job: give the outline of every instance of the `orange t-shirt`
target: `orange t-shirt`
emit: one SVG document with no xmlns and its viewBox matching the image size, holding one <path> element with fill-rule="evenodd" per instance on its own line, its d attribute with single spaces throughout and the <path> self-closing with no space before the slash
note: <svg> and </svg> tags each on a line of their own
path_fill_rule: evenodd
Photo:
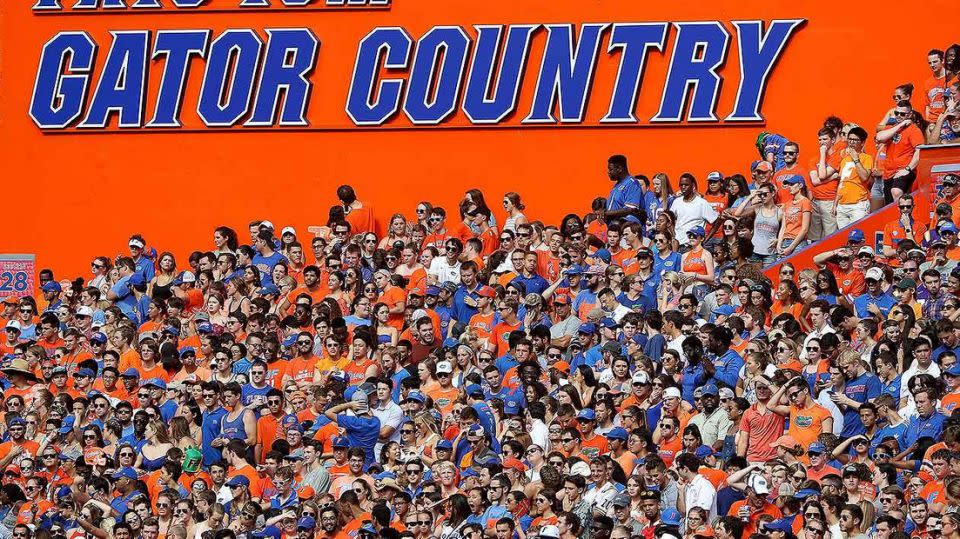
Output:
<svg viewBox="0 0 960 539">
<path fill-rule="evenodd" d="M 869 179 L 862 179 L 858 173 L 856 165 L 852 159 L 848 156 L 844 156 L 839 165 L 838 173 L 840 177 L 838 188 L 838 204 L 854 204 L 869 200 L 871 185 Z M 873 168 L 873 158 L 867 154 L 861 153 L 859 157 L 862 167 L 869 171 Z"/>
<path fill-rule="evenodd" d="M 945 75 L 941 77 L 932 76 L 924 82 L 923 88 L 924 92 L 924 104 L 926 109 L 925 118 L 930 123 L 936 122 L 941 114 L 946 110 L 945 96 L 946 88 L 952 81 L 953 77 L 947 77 L 945 72 Z"/>
<path fill-rule="evenodd" d="M 945 414 L 949 416 L 952 412 L 960 403 L 960 392 L 953 392 L 944 396 L 941 400 L 941 407 Z"/>
<path fill-rule="evenodd" d="M 598 456 L 606 454 L 609 450 L 609 444 L 607 438 L 599 434 L 595 434 L 590 438 L 584 438 L 582 441 L 581 452 L 590 457 L 591 460 Z"/>
<path fill-rule="evenodd" d="M 802 228 L 803 213 L 812 213 L 812 203 L 806 196 L 798 199 L 792 199 L 785 202 L 783 208 L 783 215 L 784 239 L 794 239 L 800 236 Z"/>
<path fill-rule="evenodd" d="M 833 201 L 836 195 L 838 183 L 837 179 L 827 180 L 819 185 L 811 186 L 811 195 L 814 200 L 826 200 Z M 827 152 L 825 162 L 827 166 L 838 172 L 843 150 L 846 148 L 846 142 L 838 138 Z M 817 170 L 817 166 L 819 162 L 819 157 L 811 160 L 810 170 Z"/>
<path fill-rule="evenodd" d="M 560 259 L 547 250 L 543 250 L 541 251 L 536 251 L 538 259 L 537 266 L 537 273 L 549 282 L 555 281 L 559 275 L 560 267 Z"/>
<path fill-rule="evenodd" d="M 743 536 L 748 537 L 756 532 L 760 515 L 767 515 L 772 516 L 775 520 L 782 517 L 781 511 L 774 505 L 766 502 L 761 510 L 755 512 L 751 507 L 751 513 L 748 521 L 744 523 L 744 531 Z M 727 514 L 729 516 L 739 517 L 739 510 L 748 502 L 745 500 L 741 500 L 734 503 L 730 508 Z"/>
<path fill-rule="evenodd" d="M 483 314 L 479 313 L 472 316 L 469 322 L 469 326 L 473 329 L 478 338 L 483 339 L 487 339 L 491 336 L 493 329 L 492 325 L 493 323 L 493 314 L 492 312 L 488 314 Z"/>
<path fill-rule="evenodd" d="M 399 287 L 394 286 L 390 286 L 384 290 L 378 301 L 385 303 L 390 309 L 394 308 L 397 304 L 406 302 L 406 292 Z M 399 331 L 403 328 L 404 318 L 403 312 L 389 315 L 388 324 Z"/>
<path fill-rule="evenodd" d="M 509 346 L 508 339 L 510 332 L 517 330 L 521 327 L 522 322 L 518 320 L 516 324 L 512 325 L 505 322 L 502 322 L 494 327 L 492 334 L 493 342 L 497 345 L 496 353 L 498 357 L 505 355 L 509 350 Z"/>
<path fill-rule="evenodd" d="M 367 232 L 375 232 L 375 223 L 373 209 L 364 204 L 359 208 L 354 208 L 345 216 L 345 220 L 351 225 L 351 234 L 354 235 Z"/>
<path fill-rule="evenodd" d="M 810 406 L 802 409 L 793 405 L 790 406 L 790 426 L 786 434 L 792 435 L 799 445 L 803 447 L 807 447 L 815 441 L 819 435 L 823 433 L 823 424 L 825 420 L 832 418 L 831 414 L 827 409 L 811 400 Z"/>
<path fill-rule="evenodd" d="M 456 399 L 458 395 L 459 391 L 456 387 L 450 387 L 449 389 L 445 389 L 440 386 L 438 386 L 427 392 L 427 393 L 434 401 L 435 405 L 443 416 L 445 416 L 452 413 Z"/>
<path fill-rule="evenodd" d="M 924 137 L 919 128 L 915 125 L 910 125 L 895 135 L 891 140 L 887 142 L 886 153 L 886 158 L 883 164 L 883 177 L 888 178 L 898 170 L 903 168 L 909 164 L 912 159 L 916 147 L 924 144 Z"/>
<path fill-rule="evenodd" d="M 805 181 L 808 179 L 804 174 L 799 164 L 795 163 L 793 167 L 783 168 L 775 172 L 771 180 L 776 189 L 776 204 L 781 205 L 790 202 L 791 196 L 783 181 L 788 177 L 795 175 L 803 176 Z"/>
<path fill-rule="evenodd" d="M 682 438 L 679 436 L 675 436 L 670 440 L 661 440 L 659 445 L 658 454 L 664 462 L 668 468 L 672 465 L 674 459 L 680 452 L 682 448 Z"/>
</svg>

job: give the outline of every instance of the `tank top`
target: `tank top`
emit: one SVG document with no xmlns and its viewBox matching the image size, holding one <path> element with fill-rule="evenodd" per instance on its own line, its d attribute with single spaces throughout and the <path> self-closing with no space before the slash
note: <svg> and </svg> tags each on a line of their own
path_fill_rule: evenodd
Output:
<svg viewBox="0 0 960 539">
<path fill-rule="evenodd" d="M 154 284 L 152 291 L 152 299 L 157 300 L 161 300 L 165 301 L 169 299 L 173 296 L 171 289 L 173 283 L 171 282 L 166 285 Z"/>
<path fill-rule="evenodd" d="M 780 224 L 779 220 L 777 216 L 778 211 L 774 208 L 772 217 L 764 215 L 764 208 L 759 208 L 756 213 L 754 225 L 754 234 L 752 240 L 755 255 L 767 256 L 771 254 L 771 246 L 776 239 L 779 232 Z"/>
<path fill-rule="evenodd" d="M 520 218 L 525 216 L 521 213 L 514 216 L 508 217 L 505 221 L 503 226 L 503 230 L 508 230 L 516 234 L 516 221 Z"/>
<path fill-rule="evenodd" d="M 704 249 L 701 247 L 688 253 L 682 265 L 682 271 L 700 274 L 706 274 L 706 265 L 703 258 Z"/>
<path fill-rule="evenodd" d="M 247 435 L 243 421 L 243 412 L 235 420 L 228 420 L 229 413 L 222 417 L 221 422 L 221 431 L 223 436 L 229 439 L 247 440 Z"/>
</svg>

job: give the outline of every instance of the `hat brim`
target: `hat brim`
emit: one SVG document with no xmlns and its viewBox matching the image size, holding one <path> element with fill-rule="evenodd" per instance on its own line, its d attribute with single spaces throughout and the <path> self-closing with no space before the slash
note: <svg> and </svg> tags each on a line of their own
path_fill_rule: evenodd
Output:
<svg viewBox="0 0 960 539">
<path fill-rule="evenodd" d="M 38 379 L 34 373 L 30 371 L 23 370 L 16 368 L 6 368 L 4 369 L 0 369 L 0 372 L 7 375 L 15 374 L 19 374 L 24 376 L 29 379 L 34 381 L 38 381 Z"/>
</svg>

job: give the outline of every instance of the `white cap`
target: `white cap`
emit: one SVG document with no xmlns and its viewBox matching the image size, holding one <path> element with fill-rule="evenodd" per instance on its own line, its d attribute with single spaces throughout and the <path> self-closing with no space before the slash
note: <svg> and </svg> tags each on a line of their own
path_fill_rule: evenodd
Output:
<svg viewBox="0 0 960 539">
<path fill-rule="evenodd" d="M 22 328 L 21 324 L 18 321 L 14 320 L 9 320 L 5 326 L 5 329 L 14 329 L 21 330 Z"/>
<path fill-rule="evenodd" d="M 190 271 L 184 271 L 182 277 L 182 281 L 186 283 L 187 282 L 196 282 L 196 278 L 194 274 Z"/>
<path fill-rule="evenodd" d="M 87 306 L 82 306 L 77 309 L 76 316 L 81 316 L 92 317 L 94 313 L 93 309 Z"/>
<path fill-rule="evenodd" d="M 872 256 L 875 256 L 875 252 L 873 248 L 869 246 L 865 245 L 861 247 L 860 248 L 857 253 L 858 255 L 863 254 L 868 254 Z"/>
<path fill-rule="evenodd" d="M 872 267 L 867 270 L 865 275 L 865 279 L 873 279 L 878 281 L 882 281 L 884 276 L 883 272 L 880 268 L 876 267 Z"/>
<path fill-rule="evenodd" d="M 281 232 L 281 236 L 288 234 L 292 234 L 292 235 L 296 236 L 296 231 L 293 226 L 288 226 L 283 228 Z"/>
<path fill-rule="evenodd" d="M 422 309 L 416 309 L 411 315 L 411 321 L 415 323 L 419 320 L 424 317 L 429 317 L 426 311 Z"/>
<path fill-rule="evenodd" d="M 668 387 L 664 390 L 663 397 L 664 399 L 669 398 L 681 398 L 682 396 L 681 392 L 678 388 L 670 386 L 672 387 Z"/>
<path fill-rule="evenodd" d="M 138 239 L 130 239 L 127 246 L 134 247 L 141 249 L 145 246 L 144 242 Z"/>
<path fill-rule="evenodd" d="M 446 361 L 443 361 L 436 364 L 436 370 L 437 374 L 446 373 L 452 373 L 452 366 L 450 362 Z"/>
<path fill-rule="evenodd" d="M 735 397 L 735 394 L 730 388 L 724 387 L 719 389 L 719 397 L 722 399 L 726 398 L 731 399 Z"/>
<path fill-rule="evenodd" d="M 546 525 L 541 528 L 538 535 L 540 538 L 549 539 L 560 539 L 560 533 L 558 527 L 553 525 Z"/>
<path fill-rule="evenodd" d="M 270 230 L 274 230 L 276 228 L 275 227 L 272 222 L 264 220 L 260 224 L 260 226 L 263 226 L 270 229 Z"/>
<path fill-rule="evenodd" d="M 632 376 L 632 383 L 640 383 L 645 384 L 649 382 L 648 376 L 645 371 L 639 370 Z"/>
<path fill-rule="evenodd" d="M 769 494 L 769 487 L 763 475 L 758 473 L 754 473 L 748 478 L 747 485 L 748 487 L 753 489 L 756 494 L 761 495 Z"/>
<path fill-rule="evenodd" d="M 589 464 L 582 461 L 577 461 L 570 469 L 570 475 L 579 475 L 585 477 L 590 477 L 591 473 Z"/>
</svg>

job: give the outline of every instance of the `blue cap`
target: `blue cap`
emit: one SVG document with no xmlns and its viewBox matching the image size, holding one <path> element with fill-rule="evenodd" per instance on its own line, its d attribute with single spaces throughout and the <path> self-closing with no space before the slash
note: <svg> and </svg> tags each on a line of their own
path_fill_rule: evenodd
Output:
<svg viewBox="0 0 960 539">
<path fill-rule="evenodd" d="M 484 436 L 485 432 L 482 426 L 478 424 L 473 424 L 467 429 L 466 436 Z"/>
<path fill-rule="evenodd" d="M 197 355 L 194 347 L 193 347 L 188 346 L 181 349 L 179 354 L 181 358 L 184 357 L 189 354 L 193 354 L 195 356 Z"/>
<path fill-rule="evenodd" d="M 59 431 L 60 434 L 66 434 L 70 433 L 73 429 L 76 420 L 75 416 L 71 415 L 63 418 Z"/>
<path fill-rule="evenodd" d="M 452 443 L 446 439 L 442 439 L 436 443 L 435 449 L 440 450 L 452 450 L 453 448 Z"/>
<path fill-rule="evenodd" d="M 849 232 L 848 237 L 848 242 L 861 242 L 865 241 L 865 235 L 862 229 L 854 228 Z"/>
<path fill-rule="evenodd" d="M 687 235 L 692 235 L 700 237 L 704 237 L 706 234 L 704 227 L 698 225 L 691 228 L 687 231 Z"/>
<path fill-rule="evenodd" d="M 297 528 L 302 529 L 311 530 L 316 528 L 316 522 L 314 518 L 307 516 L 299 519 L 297 523 Z"/>
<path fill-rule="evenodd" d="M 112 475 L 113 479 L 128 478 L 128 479 L 137 480 L 138 478 L 137 472 L 131 467 L 127 466 L 122 468 L 117 471 Z"/>
<path fill-rule="evenodd" d="M 955 376 L 960 376 L 960 362 L 953 364 L 949 369 L 948 368 L 945 372 L 946 375 Z"/>
<path fill-rule="evenodd" d="M 953 223 L 949 222 L 940 226 L 938 230 L 941 234 L 948 232 L 957 233 L 958 231 L 957 227 Z"/>
<path fill-rule="evenodd" d="M 600 320 L 600 325 L 605 328 L 609 329 L 613 329 L 619 327 L 619 325 L 613 318 L 605 317 Z"/>
<path fill-rule="evenodd" d="M 267 284 L 258 289 L 258 294 L 263 295 L 275 295 L 280 293 L 280 289 L 276 285 L 272 284 Z"/>
<path fill-rule="evenodd" d="M 332 448 L 350 448 L 350 443 L 347 437 L 343 436 L 338 436 L 333 439 L 332 444 Z"/>
<path fill-rule="evenodd" d="M 426 401 L 425 397 L 421 391 L 417 390 L 411 390 L 405 400 L 412 400 L 420 403 L 424 403 Z"/>
<path fill-rule="evenodd" d="M 68 498 L 72 496 L 72 489 L 68 486 L 61 486 L 56 492 L 56 499 Z"/>
<path fill-rule="evenodd" d="M 158 378 L 152 378 L 143 382 L 142 386 L 146 387 L 147 386 L 152 386 L 160 389 L 167 390 L 167 385 L 162 379 Z"/>
<path fill-rule="evenodd" d="M 72 377 L 87 377 L 92 378 L 96 376 L 93 370 L 89 368 L 81 368 L 74 373 Z"/>
<path fill-rule="evenodd" d="M 704 459 L 709 456 L 715 454 L 712 448 L 706 445 L 702 445 L 697 447 L 695 451 L 695 455 L 700 459 Z"/>
<path fill-rule="evenodd" d="M 565 274 L 570 275 L 579 275 L 583 274 L 583 269 L 580 265 L 574 264 L 569 267 L 565 270 Z"/>
<path fill-rule="evenodd" d="M 290 347 L 296 344 L 298 336 L 295 334 L 289 336 L 282 341 L 282 346 L 286 347 Z"/>
<path fill-rule="evenodd" d="M 596 333 L 597 329 L 595 324 L 587 322 L 589 323 L 584 323 L 580 325 L 578 330 L 580 333 L 591 334 Z"/>
<path fill-rule="evenodd" d="M 719 391 L 716 385 L 712 383 L 707 383 L 701 387 L 701 395 L 718 395 Z"/>
<path fill-rule="evenodd" d="M 825 445 L 819 442 L 814 442 L 810 444 L 807 450 L 808 453 L 816 453 L 821 454 L 826 453 L 826 449 Z"/>
<path fill-rule="evenodd" d="M 802 185 L 805 183 L 803 177 L 798 174 L 794 174 L 788 176 L 782 180 L 782 185 Z"/>
<path fill-rule="evenodd" d="M 504 403 L 504 414 L 508 416 L 513 416 L 520 415 L 521 408 L 515 403 Z"/>
<path fill-rule="evenodd" d="M 479 474 L 473 469 L 468 467 L 468 468 L 463 471 L 460 475 L 462 479 L 465 479 L 469 477 L 479 477 Z"/>
<path fill-rule="evenodd" d="M 786 532 L 792 532 L 793 529 L 792 518 L 780 518 L 782 519 L 775 520 L 771 522 L 762 523 L 761 528 L 766 530 Z"/>
<path fill-rule="evenodd" d="M 226 487 L 231 487 L 242 486 L 249 487 L 250 483 L 249 479 L 243 475 L 236 475 L 228 480 L 226 483 Z"/>
<path fill-rule="evenodd" d="M 804 499 L 811 496 L 818 496 L 822 493 L 816 490 L 807 488 L 809 489 L 802 489 L 795 493 L 794 498 L 800 499 Z"/>
<path fill-rule="evenodd" d="M 41 286 L 41 290 L 45 292 L 61 292 L 62 288 L 58 281 L 51 281 L 45 283 Z"/>
<path fill-rule="evenodd" d="M 672 508 L 668 508 L 661 513 L 661 523 L 665 525 L 672 526 L 679 526 L 681 523 L 681 515 L 676 509 Z"/>
<path fill-rule="evenodd" d="M 102 332 L 96 332 L 91 335 L 89 340 L 92 342 L 106 343 L 108 340 L 107 335 Z"/>
<path fill-rule="evenodd" d="M 377 535 L 378 533 L 377 531 L 372 524 L 368 522 L 368 523 L 363 524 L 358 531 L 364 533 L 368 533 Z"/>
<path fill-rule="evenodd" d="M 131 275 L 128 280 L 128 284 L 132 286 L 146 286 L 147 282 L 144 276 L 141 272 L 136 272 Z"/>
<path fill-rule="evenodd" d="M 595 421 L 596 417 L 594 410 L 590 408 L 585 408 L 578 413 L 576 417 L 578 420 L 583 419 L 589 421 Z"/>
<path fill-rule="evenodd" d="M 379 473 L 371 475 L 375 481 L 380 481 L 384 479 L 397 479 L 397 475 L 395 473 L 388 471 L 384 471 Z"/>
<path fill-rule="evenodd" d="M 282 535 L 281 530 L 276 526 L 270 525 L 272 526 L 267 526 L 260 530 L 253 531 L 251 534 L 252 537 L 260 539 L 265 538 L 280 539 Z"/>
<path fill-rule="evenodd" d="M 477 384 L 470 384 L 465 387 L 465 394 L 468 396 L 480 395 L 481 399 L 483 396 L 483 391 L 481 386 Z"/>
<path fill-rule="evenodd" d="M 211 334 L 214 330 L 212 325 L 208 322 L 204 321 L 197 324 L 196 328 L 198 333 L 203 334 Z"/>
<path fill-rule="evenodd" d="M 721 305 L 712 310 L 712 314 L 719 316 L 730 316 L 734 314 L 735 308 L 731 305 Z"/>
<path fill-rule="evenodd" d="M 21 417 L 13 417 L 8 423 L 8 427 L 19 426 L 26 426 L 26 420 Z"/>
<path fill-rule="evenodd" d="M 440 288 L 436 286 L 428 286 L 426 289 L 425 294 L 428 296 L 438 296 L 440 292 Z"/>
<path fill-rule="evenodd" d="M 180 330 L 175 327 L 171 326 L 168 326 L 164 327 L 161 333 L 167 333 L 175 336 L 178 337 L 180 336 Z"/>
<path fill-rule="evenodd" d="M 606 263 L 610 263 L 612 257 L 610 251 L 605 248 L 601 248 L 594 253 L 594 257 L 601 260 Z"/>
<path fill-rule="evenodd" d="M 621 440 L 626 441 L 628 438 L 628 434 L 627 430 L 621 427 L 615 427 L 606 434 L 606 438 L 616 440 Z"/>
<path fill-rule="evenodd" d="M 124 371 L 121 375 L 121 377 L 134 378 L 140 379 L 140 372 L 136 368 L 130 367 Z"/>
<path fill-rule="evenodd" d="M 448 338 L 443 341 L 443 344 L 442 344 L 444 348 L 452 348 L 456 347 L 460 344 L 459 340 L 458 340 L 454 338 Z"/>
</svg>

